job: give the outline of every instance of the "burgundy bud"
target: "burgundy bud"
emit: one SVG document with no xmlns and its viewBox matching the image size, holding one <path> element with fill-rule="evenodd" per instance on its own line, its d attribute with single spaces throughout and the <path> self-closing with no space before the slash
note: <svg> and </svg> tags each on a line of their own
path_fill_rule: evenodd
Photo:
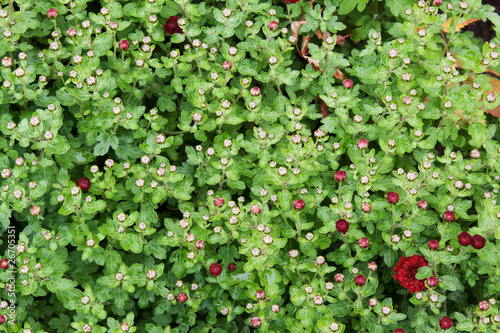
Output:
<svg viewBox="0 0 500 333">
<path fill-rule="evenodd" d="M 89 189 L 91 185 L 91 184 L 90 180 L 86 177 L 82 177 L 84 178 L 80 178 L 77 182 L 77 186 L 84 192 L 87 192 Z"/>
<path fill-rule="evenodd" d="M 430 250 L 437 250 L 439 247 L 439 241 L 438 241 L 434 239 L 433 239 L 428 242 L 428 246 Z"/>
<path fill-rule="evenodd" d="M 295 210 L 299 210 L 298 211 L 302 210 L 305 206 L 305 204 L 303 200 L 301 199 L 296 199 L 298 200 L 294 201 L 293 205 Z"/>
<path fill-rule="evenodd" d="M 222 266 L 218 263 L 212 263 L 209 268 L 209 271 L 211 275 L 216 276 L 220 275 L 222 271 Z"/>
<path fill-rule="evenodd" d="M 474 235 L 472 238 L 472 246 L 476 249 L 481 249 L 485 247 L 486 241 L 484 237 L 480 235 Z"/>
<path fill-rule="evenodd" d="M 129 48 L 129 44 L 130 45 L 128 41 L 124 39 L 125 40 L 121 40 L 118 45 L 121 50 L 125 51 Z"/>
<path fill-rule="evenodd" d="M 446 316 L 445 316 L 441 318 L 439 322 L 440 327 L 445 330 L 450 329 L 452 325 L 452 321 L 450 317 Z"/>
<path fill-rule="evenodd" d="M 344 219 L 339 219 L 336 223 L 336 228 L 338 232 L 344 233 L 348 231 L 349 227 L 349 223 Z"/>
<path fill-rule="evenodd" d="M 346 176 L 346 172 L 344 171 L 337 171 L 335 174 L 335 180 L 339 182 L 341 182 L 345 180 Z"/>
<path fill-rule="evenodd" d="M 399 200 L 399 195 L 395 192 L 388 192 L 386 198 L 387 196 L 387 201 L 392 204 L 394 204 L 398 202 Z"/>
<path fill-rule="evenodd" d="M 364 275 L 360 274 L 361 275 L 357 275 L 354 280 L 356 285 L 361 286 L 365 284 L 366 283 L 366 279 Z"/>
<path fill-rule="evenodd" d="M 458 236 L 458 242 L 463 246 L 467 246 L 471 245 L 472 241 L 473 241 L 473 237 L 467 232 L 461 232 Z"/>
<path fill-rule="evenodd" d="M 446 211 L 443 216 L 445 221 L 453 222 L 455 220 L 455 216 L 454 212 L 450 211 Z"/>
</svg>

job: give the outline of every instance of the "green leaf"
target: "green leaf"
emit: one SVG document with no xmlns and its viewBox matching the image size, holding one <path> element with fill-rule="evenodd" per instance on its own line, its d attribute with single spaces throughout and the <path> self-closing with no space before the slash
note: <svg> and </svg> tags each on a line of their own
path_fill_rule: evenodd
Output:
<svg viewBox="0 0 500 333">
<path fill-rule="evenodd" d="M 458 290 L 463 291 L 464 289 L 463 285 L 462 284 L 458 278 L 451 276 L 442 276 L 442 282 L 447 290 L 453 291 L 457 291 Z"/>
<path fill-rule="evenodd" d="M 76 282 L 68 279 L 57 277 L 55 277 L 50 279 L 50 280 L 47 284 L 47 289 L 48 289 L 54 293 L 57 293 L 68 290 L 77 286 L 79 284 Z"/>
<path fill-rule="evenodd" d="M 487 134 L 487 130 L 485 125 L 483 123 L 477 122 L 473 122 L 473 123 L 469 125 L 468 133 L 470 134 L 472 138 L 470 142 L 473 146 L 477 147 L 481 147 L 486 138 Z"/>
</svg>

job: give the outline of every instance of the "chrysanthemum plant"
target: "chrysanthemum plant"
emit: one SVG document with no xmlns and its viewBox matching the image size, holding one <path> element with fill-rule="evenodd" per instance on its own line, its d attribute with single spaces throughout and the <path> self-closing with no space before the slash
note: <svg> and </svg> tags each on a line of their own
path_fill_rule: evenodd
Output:
<svg viewBox="0 0 500 333">
<path fill-rule="evenodd" d="M 499 77 L 499 39 L 484 42 L 463 29 L 477 20 L 490 21 L 499 34 L 500 17 L 480 1 L 434 0 L 191 1 L 185 0 L 111 1 L 36 1 L 4 0 L 0 2 L 1 87 L 0 92 L 0 223 L 2 259 L 0 263 L 0 332 L 42 333 L 47 332 L 368 332 L 372 333 L 493 332 L 500 331 L 500 209 L 497 203 L 500 184 Z"/>
</svg>

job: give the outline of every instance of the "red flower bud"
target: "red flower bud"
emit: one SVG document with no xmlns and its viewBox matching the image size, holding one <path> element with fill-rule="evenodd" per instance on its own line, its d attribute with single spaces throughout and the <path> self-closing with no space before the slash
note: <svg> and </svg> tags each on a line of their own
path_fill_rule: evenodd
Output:
<svg viewBox="0 0 500 333">
<path fill-rule="evenodd" d="M 438 241 L 434 239 L 433 239 L 428 242 L 428 246 L 430 250 L 437 250 L 439 247 L 439 241 Z"/>
<path fill-rule="evenodd" d="M 346 172 L 344 171 L 337 171 L 335 174 L 335 180 L 339 182 L 341 182 L 345 180 L 346 176 Z"/>
<path fill-rule="evenodd" d="M 353 81 L 349 79 L 345 79 L 343 82 L 343 86 L 347 89 L 353 88 L 352 87 L 353 85 Z"/>
<path fill-rule="evenodd" d="M 474 235 L 472 238 L 472 244 L 473 248 L 478 249 L 478 250 L 484 248 L 486 243 L 486 241 L 484 237 L 480 235 Z"/>
<path fill-rule="evenodd" d="M 367 238 L 363 237 L 364 238 L 359 239 L 358 244 L 361 248 L 367 248 L 369 245 L 369 240 Z"/>
<path fill-rule="evenodd" d="M 454 212 L 450 211 L 446 211 L 443 215 L 445 221 L 453 222 L 455 220 L 455 216 Z"/>
<path fill-rule="evenodd" d="M 358 148 L 361 149 L 366 149 L 368 146 L 368 141 L 365 139 L 360 139 L 357 143 Z"/>
<path fill-rule="evenodd" d="M 388 192 L 386 197 L 388 202 L 392 204 L 394 204 L 398 202 L 399 201 L 399 197 L 398 193 L 394 192 Z"/>
<path fill-rule="evenodd" d="M 236 265 L 234 263 L 230 263 L 229 265 L 228 263 L 228 270 L 230 271 L 234 271 L 236 269 Z"/>
<path fill-rule="evenodd" d="M 339 219 L 336 223 L 336 228 L 338 232 L 344 233 L 348 231 L 349 227 L 349 223 L 344 219 Z"/>
<path fill-rule="evenodd" d="M 272 22 L 269 22 L 268 26 L 271 31 L 273 31 L 277 29 L 278 27 L 278 22 L 274 21 L 270 21 Z"/>
<path fill-rule="evenodd" d="M 432 276 L 428 278 L 428 282 L 427 280 L 429 286 L 434 287 L 438 285 L 439 281 L 438 277 Z"/>
<path fill-rule="evenodd" d="M 361 286 L 365 284 L 366 283 L 366 279 L 364 275 L 360 274 L 361 275 L 357 275 L 354 280 L 356 285 Z"/>
<path fill-rule="evenodd" d="M 473 239 L 471 235 L 467 232 L 461 232 L 458 236 L 458 242 L 463 246 L 467 246 L 471 245 Z"/>
<path fill-rule="evenodd" d="M 400 328 L 399 328 L 395 330 L 394 333 L 406 333 L 404 329 Z"/>
<path fill-rule="evenodd" d="M 4 316 L 5 315 L 0 315 L 0 325 L 4 323 L 6 320 Z"/>
<path fill-rule="evenodd" d="M 209 271 L 211 275 L 216 276 L 220 275 L 222 271 L 222 266 L 218 263 L 212 263 L 209 268 Z"/>
<path fill-rule="evenodd" d="M 418 208 L 422 210 L 425 210 L 428 206 L 427 202 L 424 200 L 420 200 L 417 204 Z"/>
<path fill-rule="evenodd" d="M 129 47 L 129 43 L 128 41 L 124 39 L 125 40 L 121 40 L 118 45 L 121 50 L 126 51 Z"/>
<path fill-rule="evenodd" d="M 0 268 L 5 270 L 6 269 L 7 269 L 9 265 L 8 261 L 9 260 L 5 258 L 1 260 L 0 263 Z"/>
<path fill-rule="evenodd" d="M 433 3 L 435 6 L 440 6 L 443 2 L 443 0 L 434 0 Z"/>
<path fill-rule="evenodd" d="M 214 201 L 215 206 L 218 207 L 222 206 L 224 203 L 225 202 L 223 198 L 219 197 L 217 197 Z"/>
<path fill-rule="evenodd" d="M 86 177 L 82 177 L 84 178 L 80 178 L 77 182 L 77 186 L 84 192 L 87 192 L 89 189 L 91 185 L 91 184 L 90 180 Z"/>
<path fill-rule="evenodd" d="M 47 12 L 47 16 L 51 19 L 53 19 L 57 18 L 58 14 L 58 10 L 54 8 L 50 8 Z"/>
<path fill-rule="evenodd" d="M 452 321 L 450 317 L 446 316 L 445 316 L 441 318 L 439 322 L 440 327 L 445 330 L 450 329 L 452 325 Z"/>
<path fill-rule="evenodd" d="M 299 210 L 298 211 L 302 210 L 305 206 L 305 204 L 303 200 L 301 199 L 297 199 L 299 200 L 294 201 L 293 205 L 295 210 Z"/>
<path fill-rule="evenodd" d="M 179 295 L 178 293 L 177 299 L 180 303 L 184 303 L 187 299 L 187 295 L 184 293 L 180 293 Z"/>
</svg>

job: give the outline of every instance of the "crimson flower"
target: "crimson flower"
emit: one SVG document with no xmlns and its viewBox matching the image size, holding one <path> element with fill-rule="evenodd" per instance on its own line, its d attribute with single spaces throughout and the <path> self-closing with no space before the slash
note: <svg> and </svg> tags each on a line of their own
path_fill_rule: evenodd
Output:
<svg viewBox="0 0 500 333">
<path fill-rule="evenodd" d="M 126 51 L 129 47 L 129 42 L 125 39 L 124 39 L 120 41 L 118 45 L 121 50 Z"/>
<path fill-rule="evenodd" d="M 471 245 L 472 241 L 473 241 L 473 237 L 467 232 L 461 232 L 458 236 L 458 242 L 463 246 L 467 246 Z"/>
<path fill-rule="evenodd" d="M 285 3 L 290 3 L 294 4 L 300 1 L 301 0 L 284 0 Z"/>
<path fill-rule="evenodd" d="M 298 199 L 293 203 L 294 209 L 301 211 L 299 210 L 302 210 L 305 206 L 305 204 L 303 200 L 302 199 Z"/>
<path fill-rule="evenodd" d="M 339 219 L 336 223 L 336 228 L 339 232 L 344 233 L 348 231 L 349 227 L 349 223 L 344 219 Z"/>
<path fill-rule="evenodd" d="M 473 248 L 477 249 L 481 249 L 485 247 L 486 241 L 484 237 L 480 235 L 474 235 L 472 238 L 472 244 Z"/>
<path fill-rule="evenodd" d="M 445 211 L 447 212 L 444 212 L 443 216 L 445 221 L 453 222 L 455 220 L 455 216 L 454 212 L 450 211 Z"/>
<path fill-rule="evenodd" d="M 440 319 L 439 324 L 442 329 L 447 330 L 450 328 L 451 328 L 453 322 L 452 321 L 450 317 L 446 316 L 445 316 Z"/>
<path fill-rule="evenodd" d="M 163 26 L 164 31 L 170 35 L 172 35 L 175 33 L 183 33 L 183 31 L 178 24 L 178 20 L 181 18 L 179 16 L 175 15 L 176 16 L 171 16 L 167 19 L 165 24 Z"/>
<path fill-rule="evenodd" d="M 80 178 L 77 182 L 77 186 L 80 187 L 83 192 L 87 192 L 89 189 L 91 185 L 91 184 L 90 180 L 86 177 L 82 177 L 84 178 Z"/>
<path fill-rule="evenodd" d="M 222 266 L 218 263 L 212 263 L 209 268 L 209 271 L 211 275 L 216 276 L 220 275 L 222 271 Z"/>
<path fill-rule="evenodd" d="M 398 202 L 399 201 L 399 197 L 398 193 L 394 192 L 388 192 L 386 197 L 388 202 L 392 204 L 394 204 Z"/>
<path fill-rule="evenodd" d="M 428 266 L 427 260 L 422 256 L 416 254 L 411 257 L 406 257 L 402 256 L 399 262 L 394 269 L 395 273 L 393 276 L 400 284 L 403 287 L 407 289 L 412 293 L 421 291 L 427 289 L 425 285 L 425 279 L 419 280 L 415 277 L 418 272 L 419 267 Z"/>
<path fill-rule="evenodd" d="M 346 176 L 346 172 L 344 171 L 337 171 L 335 174 L 335 180 L 341 182 L 345 180 Z"/>
</svg>

